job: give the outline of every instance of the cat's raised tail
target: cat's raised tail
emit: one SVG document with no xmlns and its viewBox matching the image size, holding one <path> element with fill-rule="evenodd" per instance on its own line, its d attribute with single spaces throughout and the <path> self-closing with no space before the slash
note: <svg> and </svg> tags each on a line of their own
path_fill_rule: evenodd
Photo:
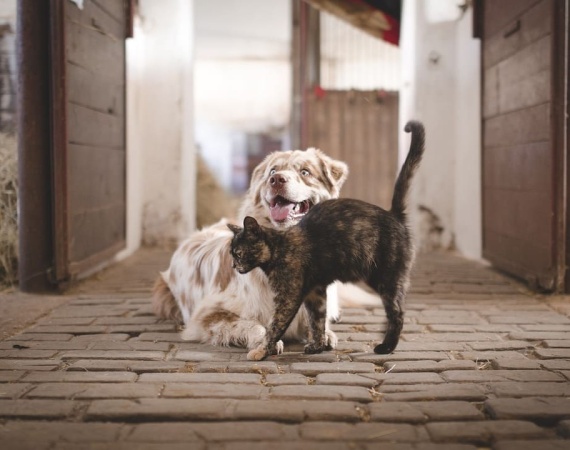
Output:
<svg viewBox="0 0 570 450">
<path fill-rule="evenodd" d="M 391 211 L 398 216 L 403 217 L 407 206 L 407 197 L 412 178 L 421 160 L 424 151 L 425 143 L 425 132 L 423 124 L 418 121 L 409 121 L 405 126 L 404 131 L 412 133 L 410 149 L 396 181 L 391 207 Z"/>
</svg>

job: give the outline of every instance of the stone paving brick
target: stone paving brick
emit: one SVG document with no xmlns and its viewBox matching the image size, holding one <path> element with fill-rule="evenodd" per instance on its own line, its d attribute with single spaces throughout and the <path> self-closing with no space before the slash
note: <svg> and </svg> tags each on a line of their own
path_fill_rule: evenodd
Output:
<svg viewBox="0 0 570 450">
<path fill-rule="evenodd" d="M 57 369 L 61 361 L 52 360 L 48 360 L 34 359 L 30 360 L 18 359 L 2 359 L 0 362 L 0 371 L 8 370 L 12 371 L 13 370 L 19 371 L 22 370 L 45 371 L 49 371 Z"/>
<path fill-rule="evenodd" d="M 423 352 L 419 351 L 415 352 L 404 352 L 396 350 L 396 352 L 388 355 L 366 354 L 355 354 L 351 355 L 353 360 L 359 362 L 369 362 L 380 365 L 389 361 L 402 361 L 425 360 L 431 360 L 438 361 L 450 359 L 448 354 L 444 352 L 439 352 L 427 351 Z"/>
<path fill-rule="evenodd" d="M 11 419 L 19 418 L 28 419 L 55 419 L 64 418 L 71 415 L 76 407 L 76 402 L 65 400 L 37 400 L 19 399 L 15 400 L 5 399 L 0 401 L 0 417 Z"/>
<path fill-rule="evenodd" d="M 393 373 L 362 374 L 365 376 L 381 382 L 383 386 L 394 384 L 431 384 L 444 383 L 444 381 L 440 375 L 436 373 L 425 372 L 415 373 Z"/>
<path fill-rule="evenodd" d="M 570 339 L 565 339 L 567 340 L 547 340 L 543 341 L 543 345 L 546 347 L 551 348 L 570 348 Z"/>
<path fill-rule="evenodd" d="M 535 353 L 538 358 L 545 359 L 555 359 L 557 358 L 570 359 L 570 349 L 546 349 L 536 348 Z"/>
<path fill-rule="evenodd" d="M 92 325 L 96 318 L 91 317 L 89 318 L 48 318 L 43 320 L 42 323 L 44 325 Z"/>
<path fill-rule="evenodd" d="M 149 361 L 127 360 L 109 360 L 85 359 L 71 362 L 66 370 L 75 371 L 122 371 L 145 372 L 163 372 L 183 369 L 186 363 L 179 361 Z"/>
<path fill-rule="evenodd" d="M 25 349 L 14 349 L 12 350 L 0 350 L 0 358 L 11 358 L 34 359 L 43 359 L 52 358 L 59 352 L 56 350 L 47 350 Z"/>
<path fill-rule="evenodd" d="M 426 432 L 423 426 L 415 426 L 404 424 L 363 423 L 351 424 L 334 424 L 323 422 L 317 422 L 315 423 L 304 423 L 299 426 L 301 437 L 305 439 L 322 440 L 373 441 L 414 442 L 427 440 Z"/>
<path fill-rule="evenodd" d="M 522 349 L 531 348 L 532 346 L 529 342 L 525 341 L 510 340 L 508 341 L 503 341 L 481 342 L 471 342 L 467 345 L 472 349 L 477 351 L 494 350 L 518 350 Z"/>
<path fill-rule="evenodd" d="M 72 340 L 75 342 L 77 341 L 82 342 L 86 341 L 90 343 L 94 341 L 111 341 L 115 342 L 124 341 L 130 339 L 130 335 L 125 333 L 115 333 L 111 334 L 87 334 L 74 336 Z"/>
<path fill-rule="evenodd" d="M 90 334 L 105 333 L 108 328 L 107 326 L 97 325 L 91 325 L 87 326 L 83 325 L 43 325 L 39 324 L 27 330 L 27 333 L 32 333 L 47 334 L 51 333 L 56 334 L 74 334 L 72 335 Z"/>
<path fill-rule="evenodd" d="M 374 372 L 376 367 L 372 364 L 364 362 L 360 362 L 324 363 L 303 362 L 301 363 L 292 363 L 289 370 L 293 373 L 299 373 L 310 376 L 315 376 L 321 373 L 359 373 Z"/>
<path fill-rule="evenodd" d="M 460 352 L 457 355 L 458 358 L 463 359 L 468 359 L 479 362 L 484 361 L 491 361 L 499 359 L 519 359 L 523 360 L 528 358 L 524 354 L 516 351 L 505 350 L 503 351 L 482 351 Z"/>
<path fill-rule="evenodd" d="M 461 401 L 435 401 L 433 402 L 415 402 L 411 403 L 403 402 L 389 402 L 373 403 L 369 405 L 370 417 L 370 421 L 423 423 L 429 421 L 457 421 L 480 420 L 484 419 L 483 414 L 474 406 L 467 402 Z"/>
<path fill-rule="evenodd" d="M 5 341 L 0 343 L 0 347 L 4 350 L 13 349 L 26 349 L 26 348 L 38 350 L 79 350 L 88 348 L 90 344 L 86 342 L 77 342 L 71 341 L 67 342 L 57 341 Z"/>
<path fill-rule="evenodd" d="M 91 382 L 109 382 L 113 383 L 122 382 L 132 382 L 137 380 L 138 374 L 131 372 L 32 372 L 23 377 L 22 381 L 34 383 L 67 382 L 80 382 L 84 383 Z"/>
<path fill-rule="evenodd" d="M 518 340 L 540 341 L 545 340 L 561 340 L 568 339 L 568 333 L 566 332 L 535 331 L 523 331 L 521 332 L 514 332 L 510 333 L 508 337 L 511 339 Z"/>
<path fill-rule="evenodd" d="M 95 317 L 113 317 L 122 316 L 130 310 L 119 305 L 115 307 L 104 305 L 106 306 L 98 305 L 95 306 L 82 305 L 78 306 L 64 306 L 52 311 L 50 317 L 54 318 L 69 317 L 86 317 L 90 318 Z"/>
<path fill-rule="evenodd" d="M 467 385 L 461 384 L 457 385 L 451 384 L 443 384 L 441 385 L 417 385 L 416 389 L 410 386 L 411 389 L 405 391 L 392 389 L 395 386 L 400 386 L 402 385 L 386 386 L 381 386 L 379 390 L 384 401 L 423 401 L 427 400 L 440 401 L 456 400 L 461 401 L 483 401 L 486 399 L 485 388 L 479 385 Z"/>
<path fill-rule="evenodd" d="M 491 383 L 492 392 L 498 397 L 533 397 L 570 396 L 570 383 L 562 382 L 506 382 L 502 383 Z"/>
<path fill-rule="evenodd" d="M 247 384 L 240 385 L 239 388 L 229 384 L 215 383 L 168 383 L 164 388 L 161 396 L 165 398 L 226 398 L 249 399 L 255 399 L 266 398 L 270 388 L 259 385 Z M 161 386 L 148 383 L 146 384 L 139 383 L 139 385 L 145 385 L 154 386 L 157 390 Z"/>
<path fill-rule="evenodd" d="M 128 442 L 117 442 L 112 444 L 112 449 L 115 450 L 210 450 L 207 446 L 207 444 L 202 442 L 194 442 L 190 444 L 186 443 L 150 443 Z M 109 444 L 105 443 L 56 443 L 52 450 L 109 450 Z"/>
<path fill-rule="evenodd" d="M 318 386 L 319 384 L 326 385 L 342 385 L 359 386 L 366 387 L 370 388 L 381 383 L 378 381 L 361 375 L 345 373 L 323 373 L 317 375 L 315 381 Z"/>
<path fill-rule="evenodd" d="M 25 371 L 17 370 L 5 371 L 7 370 L 0 370 L 0 382 L 14 382 L 19 380 L 23 377 L 26 372 Z"/>
<path fill-rule="evenodd" d="M 113 442 L 118 438 L 122 425 L 118 424 L 104 423 L 77 423 L 60 421 L 54 422 L 28 420 L 26 421 L 10 421 L 0 424 L 0 443 L 10 443 L 10 447 L 3 447 L 7 450 L 12 450 L 12 444 L 22 440 L 33 441 L 38 443 L 45 442 L 52 444 L 59 441 L 76 442 Z"/>
<path fill-rule="evenodd" d="M 98 341 L 89 346 L 91 350 L 103 350 L 107 351 L 114 350 L 129 351 L 133 350 L 144 351 L 157 351 L 167 353 L 173 344 L 165 343 L 158 343 L 135 341 L 130 340 L 128 341 Z"/>
<path fill-rule="evenodd" d="M 276 363 L 267 361 L 263 361 L 259 362 L 241 362 L 219 363 L 200 363 L 194 366 L 194 372 L 221 372 L 244 373 L 274 374 L 279 373 L 279 367 Z"/>
<path fill-rule="evenodd" d="M 160 361 L 164 359 L 166 355 L 166 352 L 160 351 L 152 351 L 116 350 L 85 350 L 83 351 L 69 351 L 62 354 L 61 358 L 66 360 L 73 359 L 92 359 L 115 360 L 130 360 L 155 361 Z"/>
<path fill-rule="evenodd" d="M 270 441 L 260 441 L 254 442 L 250 441 L 246 441 L 231 443 L 218 443 L 208 445 L 208 450 L 268 450 L 266 449 L 276 450 L 354 450 L 355 446 L 352 442 L 347 443 L 341 442 L 324 442 L 309 440 L 300 440 L 298 441 L 286 441 L 282 442 Z"/>
<path fill-rule="evenodd" d="M 363 387 L 355 386 L 315 385 L 301 386 L 282 385 L 271 388 L 270 398 L 279 399 L 294 399 L 317 400 L 343 400 L 363 402 L 370 402 L 372 399 L 369 390 Z"/>
<path fill-rule="evenodd" d="M 160 385 L 135 383 L 45 383 L 37 386 L 26 394 L 26 398 L 50 398 L 87 399 L 110 398 L 131 398 L 158 397 L 162 389 Z"/>
<path fill-rule="evenodd" d="M 261 375 L 255 374 L 213 373 L 144 373 L 139 376 L 139 382 L 166 383 L 209 383 L 260 384 L 262 379 Z"/>
<path fill-rule="evenodd" d="M 62 342 L 71 340 L 74 336 L 71 334 L 49 334 L 33 333 L 26 332 L 10 337 L 5 341 L 60 341 Z"/>
<path fill-rule="evenodd" d="M 265 384 L 269 386 L 290 385 L 307 385 L 309 379 L 306 377 L 300 374 L 282 373 L 284 374 L 270 374 L 266 375 L 265 380 Z"/>
<path fill-rule="evenodd" d="M 535 439 L 548 436 L 546 432 L 531 422 L 508 420 L 502 420 L 498 421 L 453 422 L 427 423 L 426 428 L 433 440 L 437 442 L 468 442 L 483 445 L 488 444 L 492 441 L 500 439 Z"/>
<path fill-rule="evenodd" d="M 550 370 L 570 370 L 570 361 L 568 360 L 556 359 L 552 360 L 541 360 L 537 362 L 543 367 Z"/>
<path fill-rule="evenodd" d="M 532 370 L 477 370 L 475 371 L 444 371 L 441 375 L 445 380 L 453 382 L 484 382 L 507 381 L 565 381 L 560 375 L 551 372 Z"/>
<path fill-rule="evenodd" d="M 569 332 L 570 334 L 570 324 L 539 324 L 537 325 L 533 324 L 529 325 L 525 324 L 518 325 L 522 330 L 529 331 L 541 331 L 556 332 L 554 331 Z"/>
<path fill-rule="evenodd" d="M 539 361 L 532 360 L 528 359 L 514 359 L 498 357 L 498 358 L 491 361 L 491 365 L 494 369 L 501 370 L 536 370 L 541 368 L 541 365 Z"/>
<path fill-rule="evenodd" d="M 402 372 L 442 372 L 448 370 L 473 370 L 477 368 L 477 366 L 475 362 L 471 360 L 453 360 L 431 361 L 412 361 L 390 362 L 384 364 L 383 366 L 385 370 L 395 373 Z"/>
<path fill-rule="evenodd" d="M 1 385 L 0 386 L 0 400 L 9 398 L 14 399 L 18 397 L 23 393 L 28 390 L 33 386 L 27 383 L 6 383 Z"/>
<path fill-rule="evenodd" d="M 503 440 L 496 442 L 493 446 L 493 450 L 567 450 L 569 445 L 568 441 L 551 439 L 547 440 L 542 440 Z"/>
<path fill-rule="evenodd" d="M 120 333 L 139 334 L 144 333 L 161 332 L 163 331 L 168 332 L 177 330 L 177 325 L 173 323 L 160 323 L 162 324 L 132 325 L 111 325 L 107 326 L 107 332 L 112 333 Z"/>
<path fill-rule="evenodd" d="M 145 332 L 140 335 L 135 339 L 143 341 L 164 342 L 177 342 L 181 343 L 185 342 L 181 338 L 179 333 L 161 333 Z"/>
<path fill-rule="evenodd" d="M 432 342 L 410 341 L 412 342 L 405 341 L 401 341 L 398 345 L 398 351 L 405 352 L 432 351 L 442 351 L 446 352 L 451 351 L 460 351 L 469 349 L 466 343 L 448 342 Z"/>
<path fill-rule="evenodd" d="M 143 317 L 104 317 L 96 319 L 95 324 L 102 325 L 142 325 L 155 324 L 159 323 L 160 319 L 155 316 L 147 316 Z"/>
<path fill-rule="evenodd" d="M 499 419 L 512 419 L 529 420 L 545 422 L 551 422 L 570 418 L 570 401 L 566 398 L 551 398 L 532 397 L 528 398 L 515 399 L 511 398 L 489 399 L 485 402 L 485 410 L 493 417 Z"/>
<path fill-rule="evenodd" d="M 411 334 L 403 335 L 403 339 L 407 341 L 414 341 L 416 340 L 426 342 L 434 341 L 437 342 L 455 342 L 500 341 L 503 339 L 497 334 L 489 333 L 433 333 L 431 334 Z"/>
</svg>

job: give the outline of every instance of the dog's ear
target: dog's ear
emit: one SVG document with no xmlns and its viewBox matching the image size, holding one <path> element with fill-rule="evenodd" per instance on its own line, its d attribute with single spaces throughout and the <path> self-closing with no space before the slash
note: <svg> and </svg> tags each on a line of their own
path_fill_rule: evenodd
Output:
<svg viewBox="0 0 570 450">
<path fill-rule="evenodd" d="M 239 233 L 244 229 L 236 225 L 228 223 L 227 226 L 234 234 L 235 235 L 239 234 Z"/>
<path fill-rule="evenodd" d="M 314 151 L 320 162 L 321 168 L 327 179 L 333 187 L 333 197 L 338 197 L 340 190 L 347 178 L 349 172 L 348 165 L 341 161 L 333 159 L 328 156 L 318 149 L 311 149 Z"/>
<path fill-rule="evenodd" d="M 262 234 L 262 230 L 256 219 L 250 216 L 246 216 L 244 220 L 244 230 L 257 236 L 261 235 Z"/>
</svg>

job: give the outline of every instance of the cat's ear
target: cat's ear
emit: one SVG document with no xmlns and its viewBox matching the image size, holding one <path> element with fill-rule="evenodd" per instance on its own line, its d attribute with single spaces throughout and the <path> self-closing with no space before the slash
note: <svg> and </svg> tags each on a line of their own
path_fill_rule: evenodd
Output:
<svg viewBox="0 0 570 450">
<path fill-rule="evenodd" d="M 229 224 L 226 224 L 229 229 L 236 235 L 242 231 L 244 229 L 236 225 L 228 223 Z"/>
<path fill-rule="evenodd" d="M 251 233 L 255 235 L 260 235 L 262 232 L 262 230 L 256 219 L 250 216 L 246 216 L 244 220 L 244 230 Z"/>
</svg>

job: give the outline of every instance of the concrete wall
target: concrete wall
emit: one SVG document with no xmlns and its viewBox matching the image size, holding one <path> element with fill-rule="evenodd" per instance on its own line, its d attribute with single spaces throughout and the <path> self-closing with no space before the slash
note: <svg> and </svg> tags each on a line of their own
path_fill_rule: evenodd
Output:
<svg viewBox="0 0 570 450">
<path fill-rule="evenodd" d="M 410 206 L 413 227 L 420 249 L 441 248 L 454 248 L 467 257 L 481 258 L 481 210 L 480 75 L 480 42 L 472 38 L 472 9 L 468 10 L 463 16 L 447 17 L 430 8 L 430 3 L 419 0 L 407 0 L 404 4 L 402 42 L 402 64 L 403 82 L 400 113 L 401 127 L 411 118 L 422 120 L 426 126 L 427 140 L 426 154 L 413 185 Z M 400 140 L 400 159 L 405 158 L 409 144 L 409 137 Z M 458 2 L 454 0 L 438 0 L 438 4 L 448 3 L 452 12 Z"/>
<path fill-rule="evenodd" d="M 140 0 L 134 38 L 127 42 L 127 160 L 127 248 L 118 258 L 125 257 L 138 248 L 141 243 L 159 244 L 182 239 L 195 228 L 195 153 L 193 124 L 193 3 L 185 0 Z"/>
</svg>

